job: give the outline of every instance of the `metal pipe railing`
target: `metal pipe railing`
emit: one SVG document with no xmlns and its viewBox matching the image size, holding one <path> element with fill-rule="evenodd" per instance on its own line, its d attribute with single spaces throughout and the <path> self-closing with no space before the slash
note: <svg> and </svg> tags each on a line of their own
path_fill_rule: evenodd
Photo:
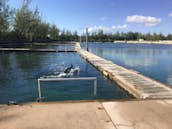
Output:
<svg viewBox="0 0 172 129">
<path fill-rule="evenodd" d="M 50 81 L 66 81 L 81 80 L 94 80 L 94 96 L 96 96 L 97 92 L 97 78 L 95 77 L 82 77 L 78 78 L 39 78 L 38 81 L 38 89 L 39 99 L 38 97 L 37 101 L 41 101 L 43 99 L 41 89 L 41 81 L 45 81 L 43 82 Z"/>
</svg>

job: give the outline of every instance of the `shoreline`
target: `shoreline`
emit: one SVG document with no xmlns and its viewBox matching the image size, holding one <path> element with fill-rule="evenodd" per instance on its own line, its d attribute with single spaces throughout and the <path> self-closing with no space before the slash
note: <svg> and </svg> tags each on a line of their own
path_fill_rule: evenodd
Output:
<svg viewBox="0 0 172 129">
<path fill-rule="evenodd" d="M 113 42 L 114 43 L 122 43 L 135 44 L 163 44 L 172 45 L 172 40 L 166 40 L 152 41 L 143 41 L 145 40 L 141 41 L 132 40 L 128 41 L 122 40 L 118 40 Z"/>
</svg>

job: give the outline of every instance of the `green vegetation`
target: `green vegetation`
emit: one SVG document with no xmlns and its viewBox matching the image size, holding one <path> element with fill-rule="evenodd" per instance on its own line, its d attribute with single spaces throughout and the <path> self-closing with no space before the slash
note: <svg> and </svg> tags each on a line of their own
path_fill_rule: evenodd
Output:
<svg viewBox="0 0 172 129">
<path fill-rule="evenodd" d="M 76 32 L 74 33 L 69 32 L 71 31 L 66 31 L 64 30 L 60 31 L 54 24 L 50 24 L 42 20 L 41 16 L 40 16 L 38 8 L 34 9 L 36 10 L 31 10 L 29 7 L 30 2 L 31 4 L 31 0 L 24 0 L 23 3 L 22 7 L 14 11 L 14 9 L 10 9 L 9 5 L 7 0 L 0 0 L 0 43 L 11 42 L 15 42 L 19 43 L 26 42 L 32 42 L 55 41 L 59 40 L 68 41 L 76 41 L 78 40 L 78 36 Z M 61 35 L 58 34 L 61 33 Z"/>
<path fill-rule="evenodd" d="M 72 32 L 68 30 L 60 30 L 56 25 L 45 22 L 40 16 L 38 8 L 33 9 L 32 11 L 29 7 L 30 2 L 31 4 L 31 0 L 24 0 L 23 3 L 22 7 L 18 9 L 11 9 L 8 4 L 8 0 L 0 0 L 0 43 L 17 42 L 15 43 L 32 42 L 63 41 L 79 41 L 79 37 L 77 32 Z M 138 39 L 151 40 L 153 41 L 158 40 L 172 40 L 172 34 L 170 34 L 166 36 L 161 33 L 159 34 L 156 33 L 150 34 L 151 33 L 143 34 L 136 32 L 129 32 L 125 33 L 121 32 L 111 33 L 104 33 L 102 29 L 97 32 L 89 33 L 89 37 L 88 37 L 90 42 L 112 42 L 116 40 L 140 40 Z M 81 39 L 85 40 L 84 34 Z"/>
<path fill-rule="evenodd" d="M 112 42 L 116 40 L 141 40 L 139 39 L 152 41 L 163 40 L 172 40 L 172 34 L 169 34 L 166 36 L 161 33 L 157 34 L 158 33 L 149 34 L 151 33 L 143 34 L 136 32 L 129 32 L 125 33 L 121 32 L 122 33 L 118 32 L 117 32 L 113 34 L 114 33 L 109 33 L 107 34 L 103 33 L 103 30 L 99 30 L 98 32 L 95 32 L 89 35 L 89 41 L 94 42 Z"/>
</svg>

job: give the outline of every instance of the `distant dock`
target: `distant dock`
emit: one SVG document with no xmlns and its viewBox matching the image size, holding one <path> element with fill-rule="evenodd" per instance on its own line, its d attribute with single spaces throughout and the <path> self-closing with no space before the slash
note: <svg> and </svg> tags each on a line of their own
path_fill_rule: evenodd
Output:
<svg viewBox="0 0 172 129">
<path fill-rule="evenodd" d="M 25 48 L 0 48 L 0 51 L 12 51 L 16 52 L 14 51 L 23 52 L 77 52 L 74 50 L 64 50 L 50 49 L 39 49 Z"/>
<path fill-rule="evenodd" d="M 143 75 L 133 70 L 129 70 L 112 62 L 107 60 L 100 57 L 81 48 L 79 43 L 77 44 L 76 45 L 76 51 L 86 60 L 99 70 L 105 76 L 111 80 L 116 83 L 122 88 L 128 92 L 135 97 L 144 99 L 149 98 L 157 99 L 161 98 L 172 98 L 172 88 L 169 87 L 171 86 L 168 86 L 150 78 Z"/>
</svg>

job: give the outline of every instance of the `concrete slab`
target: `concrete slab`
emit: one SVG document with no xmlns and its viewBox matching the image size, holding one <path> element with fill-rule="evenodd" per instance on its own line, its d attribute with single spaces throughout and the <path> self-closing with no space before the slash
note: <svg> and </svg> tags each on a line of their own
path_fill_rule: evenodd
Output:
<svg viewBox="0 0 172 129">
<path fill-rule="evenodd" d="M 97 102 L 80 102 L 78 103 L 32 103 L 26 104 L 19 106 L 14 106 L 0 105 L 0 129 L 115 129 L 115 128 L 111 120 L 105 111 L 101 103 Z"/>
<path fill-rule="evenodd" d="M 113 122 L 117 129 L 171 129 L 172 127 L 172 100 L 148 100 L 144 101 L 133 101 L 113 102 L 104 102 L 103 105 L 105 109 L 111 118 Z"/>
</svg>

